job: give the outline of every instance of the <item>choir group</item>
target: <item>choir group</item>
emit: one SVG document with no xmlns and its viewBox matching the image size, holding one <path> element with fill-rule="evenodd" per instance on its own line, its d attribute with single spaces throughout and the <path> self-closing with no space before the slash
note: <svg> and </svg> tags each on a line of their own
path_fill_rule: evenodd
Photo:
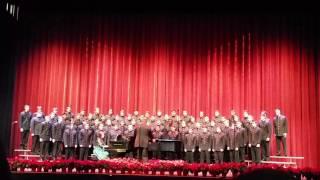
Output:
<svg viewBox="0 0 320 180">
<path fill-rule="evenodd" d="M 31 152 L 39 154 L 44 161 L 50 157 L 54 159 L 63 157 L 67 159 L 74 158 L 81 160 L 86 160 L 91 152 L 99 159 L 103 159 L 108 158 L 109 154 L 105 149 L 113 141 L 127 142 L 127 149 L 126 156 L 150 157 L 158 159 L 184 159 L 189 162 L 205 162 L 209 163 L 213 162 L 218 163 L 226 161 L 237 162 L 243 162 L 247 157 L 258 164 L 261 160 L 268 160 L 270 155 L 270 148 L 269 146 L 272 133 L 276 137 L 277 155 L 281 155 L 280 146 L 282 143 L 283 151 L 283 155 L 286 155 L 286 142 L 288 121 L 285 116 L 281 114 L 280 109 L 275 109 L 275 115 L 272 121 L 268 118 L 266 111 L 262 111 L 259 120 L 254 120 L 252 116 L 246 111 L 243 112 L 243 120 L 232 109 L 230 118 L 223 117 L 219 112 L 215 110 L 214 117 L 210 118 L 201 111 L 197 118 L 184 111 L 179 115 L 173 110 L 170 115 L 164 114 L 160 111 L 153 115 L 147 112 L 141 116 L 137 110 L 130 114 L 126 114 L 124 110 L 120 110 L 119 114 L 115 115 L 110 108 L 107 114 L 101 114 L 99 108 L 95 108 L 95 112 L 87 114 L 84 110 L 74 116 L 69 105 L 63 114 L 58 115 L 58 110 L 55 106 L 52 112 L 47 115 L 43 112 L 41 106 L 37 106 L 37 112 L 31 113 L 29 105 L 25 105 L 23 110 L 20 115 L 21 148 L 26 149 L 28 145 L 28 140 L 31 133 L 32 143 Z M 159 149 L 159 139 L 178 140 L 181 144 L 177 152 L 161 152 Z M 143 125 L 147 130 L 147 136 L 141 136 L 136 130 Z M 148 153 L 139 156 L 136 150 L 140 148 Z M 139 142 L 143 139 L 143 145 Z"/>
</svg>

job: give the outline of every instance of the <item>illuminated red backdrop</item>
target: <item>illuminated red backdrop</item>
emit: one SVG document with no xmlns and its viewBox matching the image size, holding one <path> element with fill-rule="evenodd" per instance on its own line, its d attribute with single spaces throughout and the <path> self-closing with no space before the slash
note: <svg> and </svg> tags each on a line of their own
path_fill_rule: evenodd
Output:
<svg viewBox="0 0 320 180">
<path fill-rule="evenodd" d="M 159 110 L 167 113 L 173 110 L 187 110 L 195 116 L 201 109 L 212 118 L 214 110 L 220 110 L 227 118 L 231 109 L 235 109 L 242 117 L 242 111 L 247 109 L 257 120 L 262 109 L 268 111 L 270 116 L 274 116 L 274 109 L 278 106 L 289 119 L 288 151 L 289 155 L 306 157 L 299 165 L 320 166 L 319 119 L 319 60 L 317 56 L 319 45 L 314 39 L 315 29 L 312 18 L 269 16 L 252 17 L 248 16 L 196 16 L 190 15 L 182 16 L 150 16 L 134 15 L 132 16 L 86 16 L 74 18 L 59 17 L 50 22 L 36 24 L 32 30 L 21 37 L 16 55 L 16 75 L 13 114 L 16 121 L 24 103 L 30 104 L 34 112 L 37 105 L 42 105 L 45 112 L 49 113 L 53 106 L 58 106 L 60 113 L 71 103 L 74 112 L 78 112 L 82 107 L 91 112 L 98 106 L 105 112 L 112 107 L 116 113 L 122 108 L 129 112 L 134 110 L 155 112 Z M 19 145 L 18 128 L 14 127 L 11 139 L 13 149 Z M 273 137 L 272 153 L 275 154 L 275 141 Z"/>
</svg>

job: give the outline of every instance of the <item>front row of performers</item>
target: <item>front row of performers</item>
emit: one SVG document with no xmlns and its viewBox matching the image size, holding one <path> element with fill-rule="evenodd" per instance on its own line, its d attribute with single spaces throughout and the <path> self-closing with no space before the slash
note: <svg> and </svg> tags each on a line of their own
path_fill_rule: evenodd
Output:
<svg viewBox="0 0 320 180">
<path fill-rule="evenodd" d="M 288 124 L 286 116 L 282 115 L 279 109 L 275 109 L 275 115 L 272 122 L 267 116 L 265 111 L 261 112 L 260 120 L 257 123 L 250 114 L 245 110 L 243 114 L 243 121 L 232 109 L 230 118 L 224 118 L 217 110 L 212 120 L 201 111 L 197 119 L 184 111 L 180 117 L 174 110 L 170 115 L 163 115 L 160 111 L 155 115 L 151 115 L 147 112 L 141 116 L 137 110 L 132 114 L 125 115 L 124 109 L 118 115 L 114 115 L 112 109 L 109 109 L 108 114 L 102 115 L 97 107 L 94 113 L 86 115 L 85 111 L 81 111 L 78 115 L 74 115 L 71 110 L 71 106 L 67 107 L 65 112 L 59 116 L 57 107 L 53 108 L 53 111 L 46 116 L 42 110 L 41 106 L 37 106 L 37 112 L 31 113 L 29 105 L 25 105 L 23 110 L 20 115 L 21 148 L 27 149 L 30 134 L 32 138 L 31 152 L 38 154 L 44 160 L 48 159 L 50 155 L 53 159 L 64 157 L 66 159 L 75 158 L 81 160 L 86 160 L 91 152 L 99 159 L 104 159 L 109 158 L 109 153 L 103 148 L 109 146 L 111 141 L 122 141 L 128 143 L 126 156 L 133 156 L 141 159 L 150 157 L 158 159 L 184 159 L 189 162 L 205 162 L 209 163 L 213 162 L 218 163 L 226 161 L 242 162 L 247 158 L 257 163 L 263 160 L 268 160 L 270 155 L 270 148 L 269 146 L 272 133 L 276 137 L 277 155 L 281 155 L 280 146 L 282 143 L 283 155 L 287 155 L 286 145 L 287 129 Z M 178 152 L 159 152 L 159 146 L 158 139 L 162 139 L 179 140 L 181 143 Z"/>
</svg>

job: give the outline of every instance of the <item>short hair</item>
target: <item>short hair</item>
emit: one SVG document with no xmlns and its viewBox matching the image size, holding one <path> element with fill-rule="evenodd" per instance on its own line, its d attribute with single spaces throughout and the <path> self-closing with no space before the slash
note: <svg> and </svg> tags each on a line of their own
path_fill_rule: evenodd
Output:
<svg viewBox="0 0 320 180">
<path fill-rule="evenodd" d="M 267 112 L 263 110 L 261 113 L 261 115 L 267 116 Z"/>
</svg>

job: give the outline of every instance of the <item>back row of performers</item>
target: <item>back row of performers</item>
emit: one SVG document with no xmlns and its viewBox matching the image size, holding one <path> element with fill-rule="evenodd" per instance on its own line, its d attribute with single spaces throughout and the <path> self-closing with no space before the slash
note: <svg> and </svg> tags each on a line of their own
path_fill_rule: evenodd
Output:
<svg viewBox="0 0 320 180">
<path fill-rule="evenodd" d="M 172 111 L 171 115 L 163 115 L 160 111 L 155 115 L 151 115 L 147 112 L 141 116 L 137 110 L 132 114 L 125 115 L 124 109 L 118 115 L 114 115 L 112 109 L 109 109 L 108 114 L 102 115 L 97 107 L 94 113 L 86 115 L 84 110 L 75 116 L 71 111 L 71 107 L 67 107 L 65 112 L 59 117 L 57 108 L 53 108 L 53 111 L 46 116 L 42 110 L 41 106 L 37 106 L 37 112 L 31 114 L 29 105 L 25 105 L 24 110 L 20 114 L 21 147 L 26 150 L 30 133 L 32 137 L 32 146 L 31 151 L 34 153 L 39 153 L 42 159 L 48 159 L 49 154 L 52 154 L 53 159 L 61 157 L 62 151 L 64 147 L 65 159 L 76 158 L 86 161 L 90 148 L 98 159 L 104 159 L 108 157 L 108 152 L 101 147 L 107 147 L 111 141 L 125 140 L 128 144 L 127 155 L 137 155 L 138 159 L 146 158 L 148 153 L 153 158 L 163 158 L 163 153 L 159 152 L 159 146 L 158 139 L 168 139 L 181 141 L 180 152 L 166 154 L 168 158 L 179 159 L 184 157 L 186 161 L 191 162 L 197 161 L 210 163 L 212 158 L 217 163 L 227 161 L 243 162 L 246 156 L 256 162 L 263 160 L 268 160 L 270 155 L 269 146 L 272 133 L 272 123 L 277 147 L 277 155 L 280 155 L 280 144 L 282 144 L 283 154 L 286 155 L 286 145 L 287 129 L 288 123 L 286 117 L 282 115 L 279 109 L 275 109 L 275 115 L 272 122 L 268 119 L 266 111 L 261 112 L 260 122 L 256 122 L 250 114 L 245 110 L 243 114 L 243 121 L 232 109 L 230 118 L 224 118 L 217 110 L 212 120 L 201 111 L 197 119 L 184 110 L 181 116 L 177 115 L 175 111 Z"/>
</svg>

